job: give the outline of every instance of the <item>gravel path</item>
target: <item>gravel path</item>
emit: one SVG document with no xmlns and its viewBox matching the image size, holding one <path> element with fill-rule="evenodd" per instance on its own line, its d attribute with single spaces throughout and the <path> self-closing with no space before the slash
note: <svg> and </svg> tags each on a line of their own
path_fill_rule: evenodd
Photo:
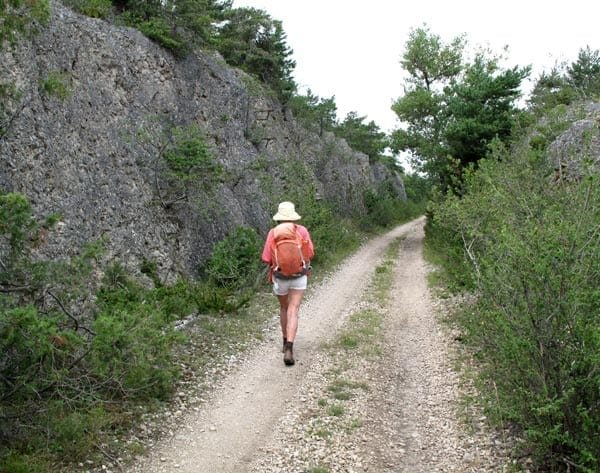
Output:
<svg viewBox="0 0 600 473">
<path fill-rule="evenodd" d="M 180 427 L 126 471 L 147 473 L 170 472 L 208 473 L 231 472 L 331 473 L 338 472 L 504 472 L 501 442 L 483 429 L 483 417 L 469 423 L 469 433 L 459 419 L 458 408 L 461 383 L 453 367 L 452 335 L 436 321 L 445 306 L 430 296 L 426 281 L 427 268 L 421 256 L 424 218 L 399 227 L 367 244 L 329 278 L 313 288 L 301 307 L 299 333 L 295 344 L 296 366 L 283 366 L 278 329 L 269 333 L 266 340 L 241 359 L 200 408 L 180 415 Z M 331 342 L 357 311 L 377 312 L 385 316 L 371 354 L 364 356 L 364 350 L 342 355 L 331 348 Z M 369 296 L 369 285 L 375 269 L 381 262 L 390 243 L 400 237 L 404 237 L 394 272 L 394 282 L 385 305 Z"/>
</svg>

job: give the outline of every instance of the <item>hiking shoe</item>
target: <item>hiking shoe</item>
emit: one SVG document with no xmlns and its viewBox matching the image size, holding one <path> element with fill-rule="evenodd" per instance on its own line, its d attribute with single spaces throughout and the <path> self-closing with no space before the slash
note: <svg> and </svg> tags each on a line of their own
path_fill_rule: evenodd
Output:
<svg viewBox="0 0 600 473">
<path fill-rule="evenodd" d="M 291 366 L 295 364 L 295 362 L 293 354 L 293 346 L 292 342 L 286 342 L 284 353 L 284 357 L 283 360 L 286 366 Z"/>
<path fill-rule="evenodd" d="M 286 344 L 287 342 L 287 338 L 284 337 L 283 339 L 283 343 L 281 352 L 284 353 L 285 353 Z"/>
</svg>

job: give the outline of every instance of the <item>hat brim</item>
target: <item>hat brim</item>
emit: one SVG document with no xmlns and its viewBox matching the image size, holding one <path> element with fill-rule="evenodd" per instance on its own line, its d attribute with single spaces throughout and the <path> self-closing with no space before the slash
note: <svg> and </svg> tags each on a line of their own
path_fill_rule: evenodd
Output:
<svg viewBox="0 0 600 473">
<path fill-rule="evenodd" d="M 273 216 L 273 220 L 278 221 L 293 221 L 300 220 L 301 216 L 297 213 L 296 212 L 292 212 L 284 214 L 278 212 Z"/>
</svg>

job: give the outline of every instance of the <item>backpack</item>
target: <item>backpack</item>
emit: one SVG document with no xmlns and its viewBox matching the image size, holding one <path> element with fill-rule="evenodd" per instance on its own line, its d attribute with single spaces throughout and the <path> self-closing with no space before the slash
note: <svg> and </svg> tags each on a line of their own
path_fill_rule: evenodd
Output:
<svg viewBox="0 0 600 473">
<path fill-rule="evenodd" d="M 276 226 L 273 230 L 274 234 L 274 242 L 272 248 L 272 253 L 273 275 L 281 279 L 294 279 L 302 276 L 308 273 L 310 269 L 309 260 L 307 256 L 308 249 L 301 235 L 297 232 L 296 225 L 290 222 L 286 222 Z"/>
</svg>

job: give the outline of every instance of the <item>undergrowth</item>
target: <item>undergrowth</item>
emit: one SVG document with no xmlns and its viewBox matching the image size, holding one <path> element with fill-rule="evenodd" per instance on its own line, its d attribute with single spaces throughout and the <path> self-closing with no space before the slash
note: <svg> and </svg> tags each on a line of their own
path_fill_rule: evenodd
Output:
<svg viewBox="0 0 600 473">
<path fill-rule="evenodd" d="M 260 258 L 262 239 L 252 228 L 238 228 L 216 245 L 212 257 L 202 269 L 202 279 L 183 278 L 168 284 L 160 279 L 156 262 L 143 260 L 138 272 L 146 276 L 145 282 L 117 261 L 102 264 L 105 241 L 95 242 L 82 249 L 80 255 L 64 261 L 35 259 L 31 255 L 61 218 L 57 214 L 41 220 L 35 218 L 27 198 L 19 193 L 0 194 L 0 374 L 0 470 L 7 473 L 65 471 L 82 461 L 100 462 L 108 456 L 119 455 L 117 439 L 124 437 L 147 414 L 167 406 L 176 390 L 191 372 L 201 387 L 209 367 L 242 350 L 261 337 L 265 326 L 277 312 L 276 299 L 272 296 Z M 329 207 L 315 205 L 312 209 L 304 209 L 317 250 L 314 278 L 318 279 L 335 263 L 354 250 L 364 237 L 350 225 L 330 224 L 335 220 Z M 365 328 L 354 335 L 360 337 L 369 336 L 367 316 Z M 190 322 L 185 330 L 177 329 L 182 320 Z M 346 383 L 345 391 L 362 388 Z M 345 241 L 342 235 L 355 235 Z"/>
<path fill-rule="evenodd" d="M 433 207 L 427 234 L 427 253 L 441 269 L 439 279 L 452 292 L 468 291 L 476 297 L 474 306 L 459 312 L 454 319 L 462 334 L 462 340 L 474 355 L 481 378 L 482 402 L 489 418 L 499 426 L 518 428 L 524 440 L 518 453 L 532 459 L 536 471 L 579 471 L 591 473 L 600 470 L 600 440 L 597 427 L 600 423 L 600 375 L 598 371 L 600 347 L 600 301 L 598 293 L 600 241 L 598 227 L 600 220 L 600 187 L 588 146 L 598 135 L 597 129 L 591 129 L 580 148 L 566 151 L 579 165 L 580 176 L 556 177 L 548 165 L 547 146 L 566 125 L 535 129 L 543 135 L 528 145 L 515 146 L 511 151 L 500 146 L 467 178 L 463 197 L 444 196 Z"/>
</svg>

